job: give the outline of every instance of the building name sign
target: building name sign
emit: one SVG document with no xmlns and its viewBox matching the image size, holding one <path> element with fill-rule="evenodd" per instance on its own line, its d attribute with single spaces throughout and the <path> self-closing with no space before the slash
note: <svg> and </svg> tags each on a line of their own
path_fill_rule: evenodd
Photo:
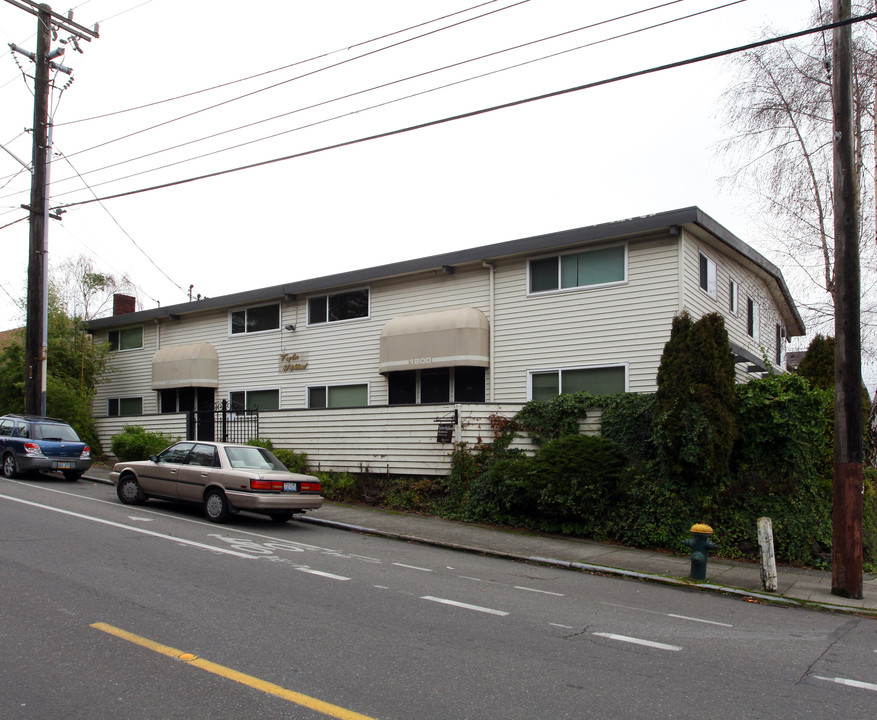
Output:
<svg viewBox="0 0 877 720">
<path fill-rule="evenodd" d="M 280 365 L 281 372 L 292 372 L 306 370 L 309 364 L 306 353 L 282 353 Z"/>
</svg>

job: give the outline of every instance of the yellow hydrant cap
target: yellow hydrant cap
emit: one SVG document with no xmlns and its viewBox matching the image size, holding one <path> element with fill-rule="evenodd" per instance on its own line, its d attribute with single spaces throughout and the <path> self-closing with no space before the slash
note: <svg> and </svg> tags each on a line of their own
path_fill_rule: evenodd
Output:
<svg viewBox="0 0 877 720">
<path fill-rule="evenodd" d="M 713 534 L 713 529 L 709 525 L 701 523 L 697 523 L 691 527 L 690 532 L 694 533 L 705 534 Z"/>
</svg>

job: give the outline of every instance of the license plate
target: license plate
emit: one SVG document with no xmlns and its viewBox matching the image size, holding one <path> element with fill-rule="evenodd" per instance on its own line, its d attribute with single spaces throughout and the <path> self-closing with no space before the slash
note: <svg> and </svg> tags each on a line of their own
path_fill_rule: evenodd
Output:
<svg viewBox="0 0 877 720">
<path fill-rule="evenodd" d="M 284 486 L 283 488 L 284 492 L 298 492 L 298 482 L 284 482 Z"/>
<path fill-rule="evenodd" d="M 68 462 L 56 462 L 55 465 L 55 469 L 72 469 L 72 463 Z"/>
</svg>

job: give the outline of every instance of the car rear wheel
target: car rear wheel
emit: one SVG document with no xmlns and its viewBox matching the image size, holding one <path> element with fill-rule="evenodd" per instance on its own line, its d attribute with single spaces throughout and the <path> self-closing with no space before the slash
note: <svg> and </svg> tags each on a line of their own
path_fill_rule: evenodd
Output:
<svg viewBox="0 0 877 720">
<path fill-rule="evenodd" d="M 15 478 L 18 474 L 17 464 L 13 453 L 9 452 L 4 455 L 2 461 L 2 469 L 3 475 L 7 478 Z"/>
<path fill-rule="evenodd" d="M 116 488 L 118 497 L 122 503 L 130 505 L 138 505 L 146 501 L 146 496 L 136 478 L 132 474 L 128 474 L 120 478 Z"/>
<path fill-rule="evenodd" d="M 204 502 L 204 511 L 206 516 L 211 522 L 220 523 L 227 521 L 229 514 L 229 509 L 228 502 L 224 494 L 219 490 L 211 490 L 205 495 Z"/>
<path fill-rule="evenodd" d="M 279 523 L 286 522 L 292 518 L 294 514 L 291 510 L 285 511 L 272 513 L 269 515 L 272 521 Z"/>
</svg>

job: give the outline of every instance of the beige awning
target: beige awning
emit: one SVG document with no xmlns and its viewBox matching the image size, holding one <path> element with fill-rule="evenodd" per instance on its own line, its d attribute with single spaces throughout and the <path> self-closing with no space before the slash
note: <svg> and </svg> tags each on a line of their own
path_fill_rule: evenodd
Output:
<svg viewBox="0 0 877 720">
<path fill-rule="evenodd" d="M 489 325 L 485 314 L 476 308 L 459 308 L 457 309 L 397 317 L 389 321 L 381 331 L 379 372 L 386 373 L 394 371 L 440 367 L 465 366 L 489 367 Z"/>
<path fill-rule="evenodd" d="M 218 387 L 218 353 L 211 343 L 193 343 L 162 348 L 155 353 L 152 364 L 152 388 L 157 390 L 187 387 Z"/>
</svg>

